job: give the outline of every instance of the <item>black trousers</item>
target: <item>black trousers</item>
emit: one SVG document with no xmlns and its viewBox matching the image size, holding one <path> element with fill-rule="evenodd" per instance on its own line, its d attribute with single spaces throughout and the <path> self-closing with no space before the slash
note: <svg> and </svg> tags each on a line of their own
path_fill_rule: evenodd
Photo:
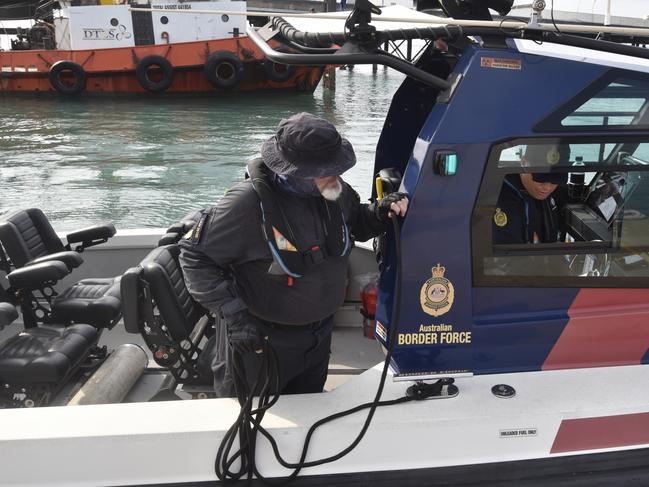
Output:
<svg viewBox="0 0 649 487">
<path fill-rule="evenodd" d="M 333 324 L 333 317 L 328 317 L 322 321 L 300 326 L 275 324 L 264 321 L 262 333 L 268 336 L 269 343 L 275 349 L 278 359 L 280 388 L 281 394 L 311 393 L 322 392 L 327 377 Z M 235 393 L 232 369 L 232 355 L 227 338 L 225 327 L 222 323 L 218 323 L 216 333 L 216 350 L 212 364 L 212 370 L 214 374 L 214 387 L 217 397 L 234 397 Z M 261 354 L 250 352 L 241 356 L 249 388 L 253 385 L 258 375 L 263 358 Z"/>
</svg>

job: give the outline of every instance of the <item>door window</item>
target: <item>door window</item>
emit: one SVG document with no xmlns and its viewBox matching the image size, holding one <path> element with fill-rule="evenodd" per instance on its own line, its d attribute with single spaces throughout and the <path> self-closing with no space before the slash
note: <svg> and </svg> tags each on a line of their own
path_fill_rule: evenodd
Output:
<svg viewBox="0 0 649 487">
<path fill-rule="evenodd" d="M 474 280 L 476 285 L 495 286 L 590 287 L 649 287 L 649 141 L 636 138 L 573 138 L 521 139 L 495 146 L 492 151 L 473 217 Z"/>
</svg>

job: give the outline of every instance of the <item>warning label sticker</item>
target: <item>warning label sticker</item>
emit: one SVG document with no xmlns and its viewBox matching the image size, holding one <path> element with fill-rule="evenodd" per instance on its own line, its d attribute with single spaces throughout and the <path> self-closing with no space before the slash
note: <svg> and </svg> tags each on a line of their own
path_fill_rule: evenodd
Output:
<svg viewBox="0 0 649 487">
<path fill-rule="evenodd" d="M 517 428 L 519 429 L 514 429 L 500 430 L 498 435 L 502 438 L 509 438 L 524 437 L 537 436 L 537 428 Z"/>
<path fill-rule="evenodd" d="M 498 58 L 488 57 L 481 57 L 481 67 L 488 68 L 499 69 L 518 70 L 522 70 L 522 64 L 521 60 L 515 59 Z"/>
</svg>

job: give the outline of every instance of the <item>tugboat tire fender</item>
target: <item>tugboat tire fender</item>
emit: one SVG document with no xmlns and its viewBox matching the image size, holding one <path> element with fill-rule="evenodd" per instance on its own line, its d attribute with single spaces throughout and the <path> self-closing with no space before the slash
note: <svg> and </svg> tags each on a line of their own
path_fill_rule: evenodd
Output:
<svg viewBox="0 0 649 487">
<path fill-rule="evenodd" d="M 87 75 L 82 66 L 74 62 L 62 60 L 55 63 L 49 68 L 48 76 L 51 86 L 58 92 L 65 95 L 75 95 L 80 93 L 85 89 L 86 85 Z M 61 74 L 66 72 L 72 81 L 72 84 L 64 82 L 61 78 Z"/>
<path fill-rule="evenodd" d="M 244 73 L 244 67 L 243 63 L 238 56 L 231 52 L 227 51 L 220 51 L 210 55 L 207 60 L 204 66 L 204 72 L 207 79 L 212 86 L 216 88 L 226 89 L 233 88 L 239 84 L 243 77 Z"/>
<path fill-rule="evenodd" d="M 172 64 L 164 57 L 157 55 L 150 55 L 141 59 L 136 66 L 136 76 L 141 86 L 148 91 L 156 93 L 164 92 L 169 88 L 173 81 L 174 75 L 174 70 Z M 154 66 L 159 68 L 161 72 L 161 79 L 151 79 L 149 75 L 149 69 Z"/>
<path fill-rule="evenodd" d="M 296 67 L 293 65 L 288 65 L 274 62 L 266 57 L 263 62 L 263 66 L 266 77 L 271 81 L 280 82 L 284 82 L 290 79 L 295 73 Z M 289 52 L 287 49 L 279 48 L 278 47 L 277 52 Z"/>
</svg>

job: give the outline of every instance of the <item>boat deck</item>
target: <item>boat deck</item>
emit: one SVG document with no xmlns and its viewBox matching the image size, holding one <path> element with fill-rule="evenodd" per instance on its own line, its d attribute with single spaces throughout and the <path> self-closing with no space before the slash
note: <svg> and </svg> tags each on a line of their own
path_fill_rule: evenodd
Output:
<svg viewBox="0 0 649 487">
<path fill-rule="evenodd" d="M 568 455 L 636 448 L 649 444 L 649 392 L 645 386 L 649 372 L 643 365 L 605 368 L 476 376 L 456 380 L 460 393 L 453 399 L 419 401 L 378 409 L 370 429 L 358 448 L 337 462 L 306 470 L 302 475 L 339 475 L 351 473 L 425 469 L 532 459 L 550 459 Z M 8 485 L 134 485 L 213 481 L 213 461 L 219 442 L 238 414 L 238 403 L 230 398 L 93 406 L 6 410 L 0 419 L 0 453 L 5 467 L 2 480 Z M 381 374 L 379 365 L 329 393 L 283 396 L 264 419 L 264 426 L 274 435 L 285 458 L 297 459 L 308 426 L 326 416 L 372 400 Z M 350 444 L 360 430 L 367 413 L 362 411 L 325 427 L 315 435 L 309 460 L 332 454 Z M 268 476 L 286 475 L 287 471 L 279 467 L 265 441 L 260 447 L 256 465 Z M 409 385 L 388 379 L 382 398 L 391 399 L 402 396 Z M 514 387 L 517 395 L 507 400 L 492 395 L 492 386 L 503 383 Z M 39 459 L 39 469 L 23 469 L 25 455 Z M 499 470 L 499 478 L 512 474 L 534 476 L 533 470 L 527 473 L 506 468 Z M 75 468 L 60 468 L 73 458 Z M 602 463 L 591 468 L 604 469 L 612 465 Z M 415 485 L 405 477 L 399 485 Z M 431 482 L 440 472 L 429 472 Z M 161 446 L 151 450 L 152 443 Z"/>
<path fill-rule="evenodd" d="M 325 387 L 325 391 L 330 391 L 375 365 L 383 360 L 384 354 L 377 340 L 365 338 L 360 327 L 346 326 L 336 326 L 332 336 L 331 357 L 329 367 L 329 374 Z M 149 357 L 149 364 L 144 374 L 127 397 L 125 402 L 134 402 L 147 401 L 155 392 L 164 379 L 162 371 L 152 359 L 150 352 L 139 335 L 126 334 L 121 323 L 112 330 L 105 333 L 102 337 L 100 344 L 105 345 L 111 350 L 124 343 L 134 343 L 142 347 Z M 183 397 L 182 391 L 178 394 Z"/>
</svg>

